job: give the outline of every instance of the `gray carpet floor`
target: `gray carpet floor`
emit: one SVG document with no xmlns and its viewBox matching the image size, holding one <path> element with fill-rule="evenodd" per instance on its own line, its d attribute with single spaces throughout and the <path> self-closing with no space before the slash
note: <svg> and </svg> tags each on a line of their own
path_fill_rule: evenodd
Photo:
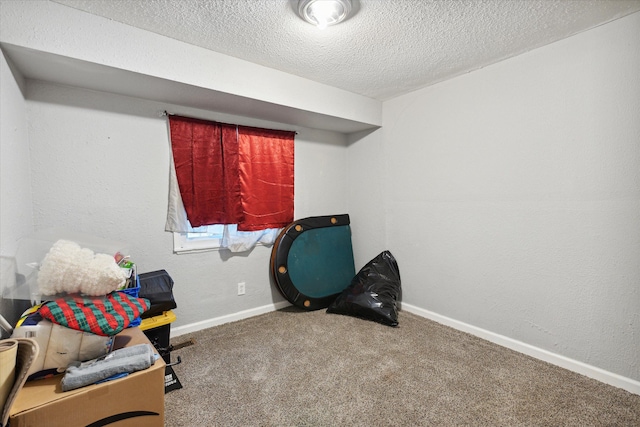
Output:
<svg viewBox="0 0 640 427">
<path fill-rule="evenodd" d="M 183 363 L 173 367 L 184 388 L 165 394 L 166 426 L 507 426 L 640 426 L 640 396 L 628 392 L 532 358 L 410 313 L 400 312 L 399 327 L 394 328 L 369 321 L 320 311 L 307 312 L 292 308 L 285 309 L 171 339 L 175 346 L 191 340 L 196 343 L 173 351 L 172 357 L 181 356 Z"/>
</svg>

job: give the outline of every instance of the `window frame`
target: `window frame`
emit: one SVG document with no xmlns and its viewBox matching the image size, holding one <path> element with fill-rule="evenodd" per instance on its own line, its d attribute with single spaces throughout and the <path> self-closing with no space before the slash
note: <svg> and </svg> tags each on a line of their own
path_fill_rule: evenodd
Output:
<svg viewBox="0 0 640 427">
<path fill-rule="evenodd" d="M 174 253 L 179 254 L 203 252 L 219 250 L 222 244 L 224 228 L 224 224 L 214 224 L 216 225 L 199 227 L 197 228 L 219 227 L 222 229 L 218 232 L 198 232 L 196 228 L 190 232 L 173 232 L 173 245 Z M 190 237 L 191 234 L 204 234 L 200 237 Z"/>
<path fill-rule="evenodd" d="M 173 250 L 175 254 L 200 253 L 198 252 L 216 251 L 227 248 L 222 246 L 225 233 L 232 238 L 237 237 L 236 233 L 244 233 L 237 230 L 237 224 L 213 224 L 213 225 L 197 227 L 188 232 L 172 232 L 173 236 Z M 254 246 L 271 246 L 273 242 L 267 242 L 257 241 Z M 189 234 L 202 234 L 202 236 L 196 236 L 190 237 Z M 208 230 L 211 227 L 217 227 L 212 230 Z M 274 229 L 266 229 L 265 231 L 270 230 Z M 200 232 L 202 230 L 208 231 Z"/>
</svg>

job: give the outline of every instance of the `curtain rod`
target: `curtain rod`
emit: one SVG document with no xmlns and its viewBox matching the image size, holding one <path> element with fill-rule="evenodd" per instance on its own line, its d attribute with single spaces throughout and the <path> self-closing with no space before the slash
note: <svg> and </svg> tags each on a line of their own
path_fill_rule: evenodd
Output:
<svg viewBox="0 0 640 427">
<path fill-rule="evenodd" d="M 196 117 L 188 116 L 183 116 L 185 115 L 171 113 L 165 110 L 164 110 L 161 115 L 164 116 L 178 116 L 192 119 L 210 121 L 223 124 L 234 126 L 242 126 L 251 127 L 259 129 L 264 129 L 277 131 L 292 132 L 297 135 L 299 133 L 296 131 L 277 129 L 273 129 L 263 128 L 255 126 L 240 125 L 228 123 L 219 122 L 214 120 L 204 119 Z"/>
</svg>

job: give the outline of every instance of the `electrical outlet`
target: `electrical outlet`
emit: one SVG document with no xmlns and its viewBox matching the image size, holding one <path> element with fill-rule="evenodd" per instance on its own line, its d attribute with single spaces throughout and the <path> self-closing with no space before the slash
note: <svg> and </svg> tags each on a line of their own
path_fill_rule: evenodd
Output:
<svg viewBox="0 0 640 427">
<path fill-rule="evenodd" d="M 239 282 L 238 285 L 238 295 L 244 295 L 245 293 L 245 282 Z"/>
</svg>

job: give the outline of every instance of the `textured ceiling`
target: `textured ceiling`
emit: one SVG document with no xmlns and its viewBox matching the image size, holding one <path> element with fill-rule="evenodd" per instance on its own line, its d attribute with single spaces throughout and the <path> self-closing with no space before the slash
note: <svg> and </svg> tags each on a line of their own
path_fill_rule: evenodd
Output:
<svg viewBox="0 0 640 427">
<path fill-rule="evenodd" d="M 640 10 L 640 0 L 359 0 L 356 14 L 342 24 L 321 31 L 298 18 L 294 11 L 298 0 L 52 0 L 58 3 L 215 51 L 376 99 L 385 100 L 488 65 L 564 38 Z"/>
</svg>

